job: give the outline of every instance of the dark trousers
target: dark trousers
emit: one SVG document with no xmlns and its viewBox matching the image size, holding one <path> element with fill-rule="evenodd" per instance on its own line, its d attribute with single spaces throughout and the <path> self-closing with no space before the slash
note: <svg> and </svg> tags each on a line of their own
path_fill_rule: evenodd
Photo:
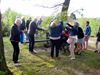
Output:
<svg viewBox="0 0 100 75">
<path fill-rule="evenodd" d="M 34 46 L 34 42 L 35 44 L 34 39 L 34 35 L 30 35 L 29 33 L 28 37 L 29 35 L 28 39 L 29 37 L 29 51 L 32 52 L 33 52 Z"/>
<path fill-rule="evenodd" d="M 11 43 L 13 46 L 14 51 L 13 52 L 13 59 L 14 63 L 17 63 L 18 62 L 18 58 L 20 50 L 19 47 L 19 42 L 11 41 Z"/>
<path fill-rule="evenodd" d="M 60 39 L 56 40 L 52 40 L 51 38 L 51 57 L 54 57 L 54 52 L 56 52 L 56 57 L 60 56 L 59 55 L 60 42 Z"/>
</svg>

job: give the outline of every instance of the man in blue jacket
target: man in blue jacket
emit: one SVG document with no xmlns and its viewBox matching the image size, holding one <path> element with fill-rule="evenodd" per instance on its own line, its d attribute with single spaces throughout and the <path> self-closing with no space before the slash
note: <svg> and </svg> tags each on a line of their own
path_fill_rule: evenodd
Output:
<svg viewBox="0 0 100 75">
<path fill-rule="evenodd" d="M 89 20 L 88 22 L 87 20 L 85 29 L 84 33 L 84 37 L 85 36 L 84 38 L 85 44 L 85 49 L 87 49 L 88 45 L 88 41 L 91 34 L 91 28 L 89 24 Z"/>
<path fill-rule="evenodd" d="M 49 27 L 50 31 L 50 35 L 51 47 L 51 58 L 55 57 L 54 56 L 54 52 L 57 52 L 55 53 L 57 58 L 59 57 L 59 49 L 61 44 L 60 43 L 61 34 L 63 29 L 63 22 L 59 22 L 61 23 L 57 22 L 57 20 L 54 20 L 50 25 L 50 29 Z"/>
</svg>

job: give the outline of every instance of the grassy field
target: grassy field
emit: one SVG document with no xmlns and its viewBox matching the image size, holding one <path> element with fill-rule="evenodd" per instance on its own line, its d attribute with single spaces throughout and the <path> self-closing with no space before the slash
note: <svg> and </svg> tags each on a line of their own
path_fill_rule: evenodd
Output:
<svg viewBox="0 0 100 75">
<path fill-rule="evenodd" d="M 11 45 L 9 40 L 8 38 L 4 38 L 5 54 L 7 62 L 7 64 L 9 68 L 14 74 L 15 75 L 100 75 L 100 54 L 97 54 L 92 51 L 89 50 L 84 52 L 84 53 L 81 54 L 83 55 L 78 55 L 76 56 L 76 60 L 70 60 L 70 57 L 69 59 L 68 54 L 64 54 L 63 52 L 60 52 L 60 55 L 61 59 L 50 59 L 50 58 L 49 54 L 50 50 L 49 48 L 47 51 L 43 48 L 42 49 L 38 48 L 36 49 L 38 52 L 38 54 L 30 54 L 28 51 L 28 44 L 22 45 L 21 43 L 20 48 L 20 54 L 19 58 L 20 62 L 20 65 L 14 65 L 12 61 L 12 51 L 13 53 L 12 45 Z"/>
</svg>

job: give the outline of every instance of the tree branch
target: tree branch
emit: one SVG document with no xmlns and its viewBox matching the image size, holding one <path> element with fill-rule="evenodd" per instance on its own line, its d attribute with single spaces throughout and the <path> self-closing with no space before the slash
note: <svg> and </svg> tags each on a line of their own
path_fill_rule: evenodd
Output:
<svg viewBox="0 0 100 75">
<path fill-rule="evenodd" d="M 50 6 L 38 5 L 34 5 L 36 6 L 46 8 L 56 8 L 54 7 L 62 6 L 64 4 L 62 3 L 58 4 L 57 4 L 53 6 L 49 7 Z"/>
</svg>

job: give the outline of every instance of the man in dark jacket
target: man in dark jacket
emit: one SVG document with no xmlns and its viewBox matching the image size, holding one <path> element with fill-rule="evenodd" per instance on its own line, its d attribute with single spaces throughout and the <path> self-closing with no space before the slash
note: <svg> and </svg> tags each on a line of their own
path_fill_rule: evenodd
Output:
<svg viewBox="0 0 100 75">
<path fill-rule="evenodd" d="M 19 48 L 20 34 L 19 26 L 20 26 L 22 22 L 20 18 L 18 18 L 15 20 L 15 24 L 12 26 L 10 34 L 10 38 L 11 44 L 12 44 L 14 49 L 13 56 L 13 61 L 14 63 L 18 63 L 19 50 L 20 52 Z"/>
<path fill-rule="evenodd" d="M 36 53 L 36 51 L 32 49 L 34 49 L 34 42 L 35 44 L 34 40 L 35 42 L 34 38 L 34 34 L 35 34 L 37 29 L 40 30 L 45 30 L 43 29 L 38 27 L 36 23 L 37 21 L 37 19 L 35 19 L 35 20 L 30 22 L 28 32 L 28 34 L 29 38 L 28 36 L 29 40 L 29 51 L 32 53 Z"/>
<path fill-rule="evenodd" d="M 26 26 L 27 30 L 28 30 L 30 22 L 31 22 L 32 18 L 30 17 L 26 22 Z"/>
<path fill-rule="evenodd" d="M 25 30 L 26 29 L 25 22 L 25 18 L 22 18 L 22 24 L 20 26 L 20 30 Z"/>
</svg>

